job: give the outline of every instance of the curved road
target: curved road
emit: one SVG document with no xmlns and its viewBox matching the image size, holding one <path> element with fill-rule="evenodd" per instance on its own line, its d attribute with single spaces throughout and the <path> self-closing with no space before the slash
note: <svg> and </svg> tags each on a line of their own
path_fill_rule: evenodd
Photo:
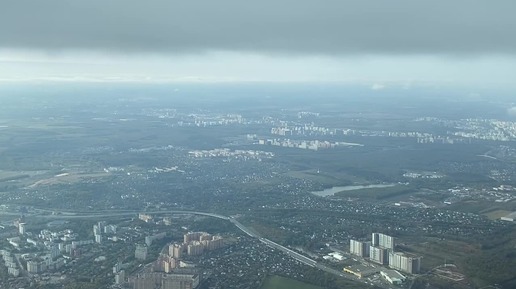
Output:
<svg viewBox="0 0 516 289">
<path fill-rule="evenodd" d="M 365 283 L 365 282 L 350 274 L 343 273 L 343 272 L 329 267 L 286 247 L 260 236 L 252 230 L 246 227 L 233 217 L 230 217 L 218 214 L 196 211 L 174 210 L 165 210 L 163 211 L 145 211 L 146 214 L 189 214 L 200 215 L 217 218 L 230 221 L 232 223 L 239 229 L 250 237 L 255 238 L 269 247 L 283 252 L 292 258 L 304 264 L 324 271 L 331 274 L 354 281 Z M 142 211 L 122 211 L 116 212 L 110 211 L 112 212 L 85 213 L 87 212 L 63 212 L 58 215 L 36 215 L 41 218 L 54 219 L 68 219 L 91 218 L 98 218 L 122 216 L 134 216 L 135 214 L 142 213 Z M 0 211 L 0 215 L 19 215 L 19 213 L 15 213 Z M 52 210 L 47 210 L 37 209 L 37 211 L 44 212 L 52 212 Z"/>
</svg>

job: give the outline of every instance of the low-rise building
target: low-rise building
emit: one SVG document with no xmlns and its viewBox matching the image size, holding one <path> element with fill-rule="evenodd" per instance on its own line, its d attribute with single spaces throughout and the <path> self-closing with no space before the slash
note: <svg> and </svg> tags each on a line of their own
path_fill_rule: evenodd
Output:
<svg viewBox="0 0 516 289">
<path fill-rule="evenodd" d="M 375 268 L 371 266 L 361 265 L 351 265 L 353 266 L 348 266 L 344 268 L 343 269 L 344 272 L 357 276 L 358 278 L 362 278 L 375 274 L 379 272 L 379 269 Z"/>
<path fill-rule="evenodd" d="M 513 212 L 505 216 L 501 217 L 501 220 L 505 221 L 514 222 L 516 219 L 516 212 Z"/>
<path fill-rule="evenodd" d="M 380 271 L 380 273 L 382 277 L 390 283 L 395 285 L 399 285 L 403 283 L 405 280 L 407 278 L 400 273 L 394 270 L 387 270 L 385 269 Z"/>
<path fill-rule="evenodd" d="M 146 236 L 145 238 L 145 242 L 147 246 L 151 246 L 154 241 L 165 238 L 166 237 L 166 233 L 164 232 L 156 234 L 150 236 Z"/>
<path fill-rule="evenodd" d="M 149 222 L 152 221 L 153 217 L 150 215 L 144 213 L 140 213 L 139 215 L 139 219 L 145 222 Z"/>
<path fill-rule="evenodd" d="M 11 276 L 18 277 L 20 274 L 20 270 L 17 268 L 9 267 L 8 270 L 8 274 L 13 275 Z"/>
</svg>

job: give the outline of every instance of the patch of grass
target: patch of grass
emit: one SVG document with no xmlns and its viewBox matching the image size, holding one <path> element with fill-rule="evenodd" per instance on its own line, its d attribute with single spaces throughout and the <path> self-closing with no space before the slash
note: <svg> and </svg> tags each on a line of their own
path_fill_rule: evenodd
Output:
<svg viewBox="0 0 516 289">
<path fill-rule="evenodd" d="M 415 189 L 413 187 L 404 185 L 395 185 L 397 186 L 378 188 L 366 188 L 354 190 L 344 191 L 339 192 L 334 195 L 341 197 L 352 197 L 370 199 L 376 199 L 378 200 L 391 198 L 407 194 L 414 193 Z"/>
<path fill-rule="evenodd" d="M 293 288 L 300 289 L 323 289 L 323 287 L 321 287 L 306 283 L 300 281 L 279 276 L 275 275 L 267 278 L 262 285 L 261 289 L 289 289 Z"/>
<path fill-rule="evenodd" d="M 511 213 L 511 211 L 503 210 L 493 210 L 495 211 L 488 212 L 483 215 L 487 216 L 489 219 L 494 220 L 499 219 L 502 217 L 507 215 Z"/>
<path fill-rule="evenodd" d="M 286 176 L 287 175 L 294 178 L 310 180 L 313 181 L 318 182 L 329 185 L 335 185 L 339 184 L 340 181 L 332 176 L 325 174 L 317 173 L 317 169 L 312 171 L 291 171 L 286 173 Z"/>
<path fill-rule="evenodd" d="M 462 201 L 461 201 L 448 206 L 446 207 L 450 210 L 469 213 L 481 214 L 485 215 L 489 217 L 490 212 L 501 211 L 506 208 L 501 207 L 500 204 L 488 201 L 480 200 L 473 200 L 467 199 Z M 501 204 L 504 205 L 506 204 Z"/>
<path fill-rule="evenodd" d="M 257 222 L 253 222 L 249 224 L 245 224 L 247 225 L 254 231 L 258 233 L 259 235 L 264 236 L 271 239 L 276 242 L 283 243 L 289 236 L 289 232 L 281 229 L 277 228 L 270 224 L 266 224 Z"/>
<path fill-rule="evenodd" d="M 417 255 L 423 256 L 422 267 L 422 271 L 425 272 L 445 263 L 460 265 L 460 263 L 467 255 L 479 254 L 480 248 L 476 246 L 459 241 L 448 240 L 440 240 L 436 239 L 434 240 L 430 240 L 415 246 L 407 246 L 403 249 Z"/>
<path fill-rule="evenodd" d="M 0 182 L 4 182 L 14 180 L 30 177 L 31 176 L 24 172 L 12 171 L 4 171 L 0 170 Z"/>
</svg>

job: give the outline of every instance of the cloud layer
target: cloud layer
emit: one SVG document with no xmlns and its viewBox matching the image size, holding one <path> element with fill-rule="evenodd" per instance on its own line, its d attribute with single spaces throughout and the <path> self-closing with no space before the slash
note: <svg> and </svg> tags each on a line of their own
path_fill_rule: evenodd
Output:
<svg viewBox="0 0 516 289">
<path fill-rule="evenodd" d="M 175 53 L 191 53 L 222 50 L 259 53 L 340 55 L 345 54 L 458 54 L 516 54 L 516 37 L 512 37 L 516 28 L 516 0 L 483 1 L 479 0 L 438 0 L 430 1 L 396 0 L 383 1 L 371 0 L 280 0 L 243 1 L 236 0 L 201 1 L 139 0 L 49 0 L 43 1 L 21 0 L 5 0 L 0 7 L 0 48 L 15 48 L 42 49 L 51 51 L 73 49 L 124 52 Z"/>
<path fill-rule="evenodd" d="M 508 114 L 512 117 L 516 117 L 516 106 L 515 106 L 513 107 L 512 107 L 507 110 Z"/>
</svg>

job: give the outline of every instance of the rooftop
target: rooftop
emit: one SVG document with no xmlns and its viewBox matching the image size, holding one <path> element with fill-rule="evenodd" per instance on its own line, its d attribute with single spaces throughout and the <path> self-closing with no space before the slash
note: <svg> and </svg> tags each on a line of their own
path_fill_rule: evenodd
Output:
<svg viewBox="0 0 516 289">
<path fill-rule="evenodd" d="M 376 268 L 371 266 L 367 266 L 362 264 L 356 264 L 358 265 L 353 265 L 345 267 L 343 271 L 353 274 L 357 276 L 362 277 L 374 274 L 379 272 L 379 269 Z"/>
<path fill-rule="evenodd" d="M 397 271 L 396 270 L 382 269 L 381 272 L 383 275 L 387 276 L 392 280 L 397 279 L 402 280 L 406 279 L 404 278 L 406 277 Z"/>
</svg>

